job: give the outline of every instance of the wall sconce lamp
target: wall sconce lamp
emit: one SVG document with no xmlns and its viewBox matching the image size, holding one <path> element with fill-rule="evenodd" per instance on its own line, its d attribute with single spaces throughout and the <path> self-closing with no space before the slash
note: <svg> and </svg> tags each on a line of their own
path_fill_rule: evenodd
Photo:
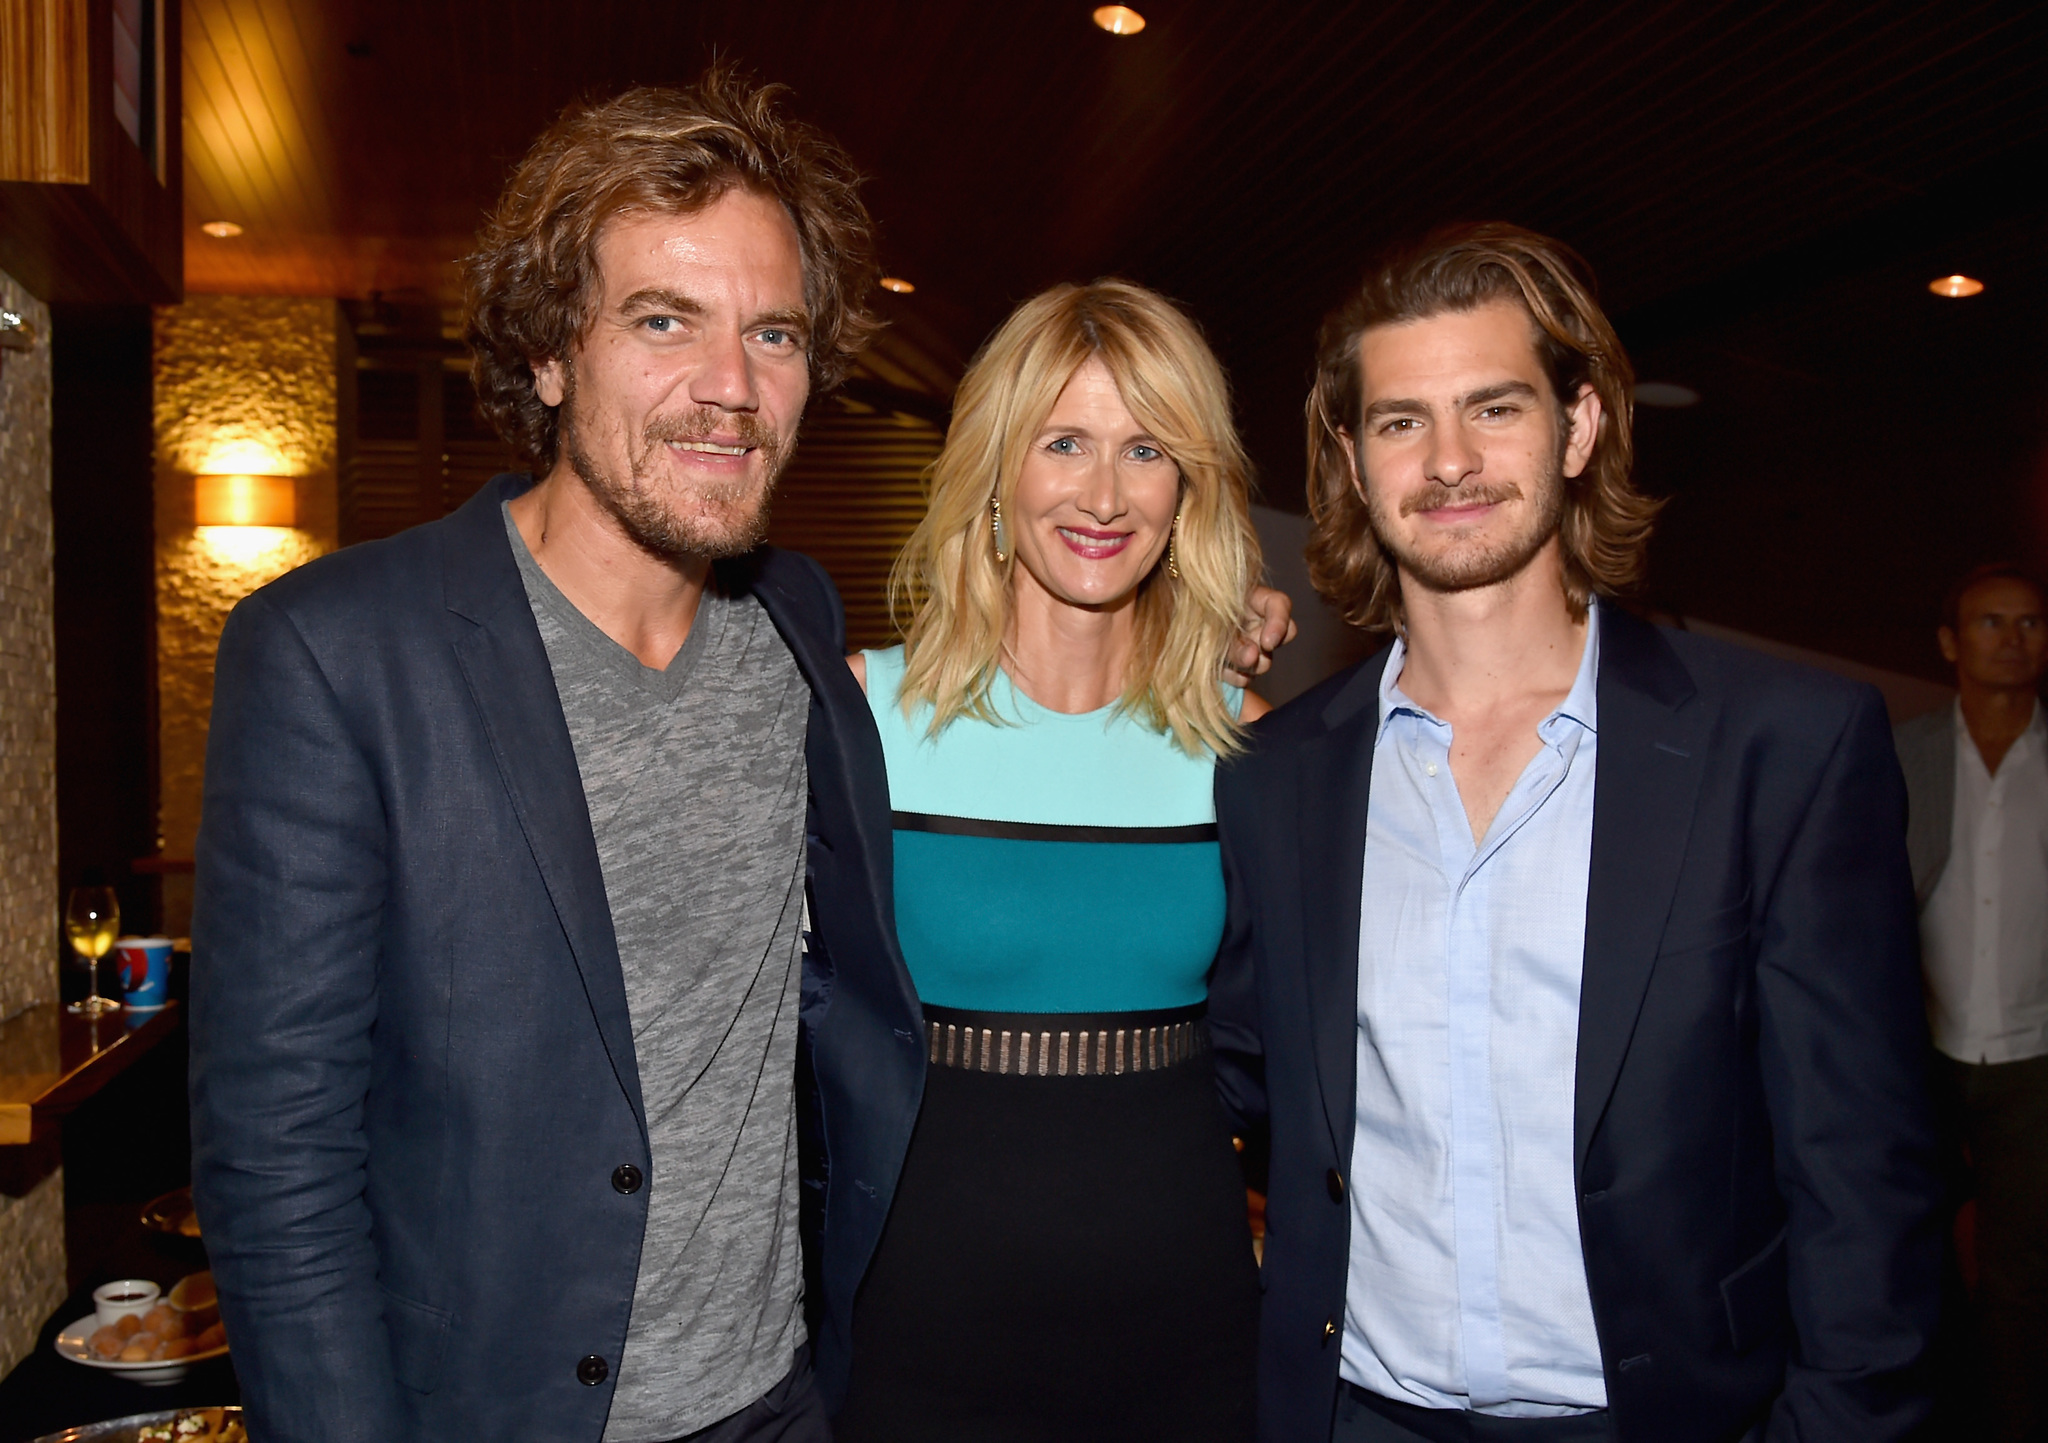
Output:
<svg viewBox="0 0 2048 1443">
<path fill-rule="evenodd" d="M 194 526 L 291 527 L 295 524 L 295 485 L 290 476 L 241 474 L 196 475 L 194 485 Z"/>
</svg>

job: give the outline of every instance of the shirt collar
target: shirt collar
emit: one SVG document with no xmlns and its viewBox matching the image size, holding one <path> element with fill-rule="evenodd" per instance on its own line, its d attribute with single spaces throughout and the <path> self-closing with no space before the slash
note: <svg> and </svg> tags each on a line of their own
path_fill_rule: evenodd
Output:
<svg viewBox="0 0 2048 1443">
<path fill-rule="evenodd" d="M 2009 761 L 2016 754 L 2021 758 L 2048 750 L 2048 718 L 2044 718 L 2044 708 L 2041 701 L 2037 699 L 2028 725 L 2016 740 L 2006 757 Z M 1963 715 L 1959 696 L 1951 705 L 1954 730 L 1959 748 L 1967 746 L 1974 754 L 1976 746 Z M 2002 761 L 2000 771 L 2005 771 Z"/>
<path fill-rule="evenodd" d="M 1597 735 L 1597 685 L 1601 604 L 1596 602 L 1589 606 L 1585 644 L 1573 686 L 1553 713 L 1537 729 L 1546 740 L 1553 740 L 1560 719 L 1577 723 L 1587 731 Z M 1399 710 L 1441 726 L 1442 722 L 1410 698 L 1399 685 L 1406 654 L 1405 638 L 1396 636 L 1378 687 L 1379 723 L 1376 736 L 1383 736 L 1389 720 Z M 2035 725 L 2041 725 L 2040 707 L 2036 708 Z"/>
</svg>

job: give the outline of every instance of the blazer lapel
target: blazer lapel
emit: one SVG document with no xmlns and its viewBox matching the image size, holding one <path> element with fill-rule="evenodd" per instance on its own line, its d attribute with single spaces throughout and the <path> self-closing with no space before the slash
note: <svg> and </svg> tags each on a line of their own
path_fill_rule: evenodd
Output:
<svg viewBox="0 0 2048 1443">
<path fill-rule="evenodd" d="M 1303 936 L 1313 1048 L 1326 1119 L 1337 1156 L 1348 1160 L 1355 1128 L 1358 965 L 1363 873 L 1380 684 L 1389 648 L 1366 662 L 1323 712 L 1328 732 L 1299 749 L 1296 776 L 1296 814 L 1300 819 L 1297 866 L 1303 889 Z"/>
<path fill-rule="evenodd" d="M 473 625 L 453 646 L 502 778 L 575 960 L 590 1007 L 617 1077 L 645 1136 L 646 1125 L 621 964 L 578 764 L 544 648 L 504 529 L 499 505 L 529 485 L 525 477 L 503 476 L 484 488 L 446 523 L 445 563 L 448 607 Z"/>
<path fill-rule="evenodd" d="M 1679 657 L 1652 625 L 1602 603 L 1595 801 L 1575 1090 L 1575 1169 L 1583 1164 L 1587 1148 L 1614 1089 L 1637 1019 L 1682 866 L 1706 756 L 1713 710 L 1697 693 Z"/>
<path fill-rule="evenodd" d="M 809 785 L 814 794 L 835 799 L 833 811 L 849 817 L 860 842 L 858 863 L 864 870 L 865 892 L 873 906 L 872 923 L 893 964 L 895 982 L 905 1017 L 921 1016 L 913 982 L 900 956 L 894 922 L 893 883 L 893 839 L 885 760 L 866 700 L 845 661 L 842 636 L 820 636 L 817 619 L 808 619 L 802 601 L 782 582 L 787 559 L 769 551 L 762 556 L 750 585 L 793 654 L 813 693 L 811 726 L 824 732 L 809 739 Z"/>
</svg>

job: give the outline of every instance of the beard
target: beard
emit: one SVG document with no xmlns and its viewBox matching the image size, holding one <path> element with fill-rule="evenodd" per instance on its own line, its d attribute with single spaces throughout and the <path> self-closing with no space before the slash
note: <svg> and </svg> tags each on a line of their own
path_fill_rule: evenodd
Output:
<svg viewBox="0 0 2048 1443">
<path fill-rule="evenodd" d="M 742 555 L 760 545 L 767 531 L 772 495 L 792 449 L 779 434 L 750 414 L 703 407 L 650 420 L 628 458 L 628 473 L 624 478 L 607 471 L 583 445 L 575 417 L 573 372 L 569 374 L 561 407 L 563 452 L 571 469 L 635 544 L 664 560 L 721 559 Z M 654 479 L 655 462 L 668 443 L 707 439 L 721 431 L 755 450 L 763 465 L 759 481 L 744 476 L 727 483 L 701 484 L 679 494 Z"/>
<path fill-rule="evenodd" d="M 1535 483 L 1536 496 L 1523 525 L 1510 534 L 1484 543 L 1452 543 L 1439 552 L 1425 552 L 1406 543 L 1392 523 L 1385 499 L 1370 485 L 1365 486 L 1367 521 L 1377 544 L 1396 564 L 1402 576 L 1430 590 L 1445 593 L 1473 590 L 1504 583 L 1522 572 L 1560 531 L 1564 506 L 1563 441 Z M 1511 482 L 1446 486 L 1436 482 L 1400 502 L 1400 517 L 1456 505 L 1496 504 L 1524 499 L 1523 488 Z"/>
</svg>

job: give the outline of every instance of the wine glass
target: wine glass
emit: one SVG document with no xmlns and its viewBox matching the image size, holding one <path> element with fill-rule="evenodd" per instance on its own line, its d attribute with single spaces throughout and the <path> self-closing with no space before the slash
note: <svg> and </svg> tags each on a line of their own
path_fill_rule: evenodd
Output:
<svg viewBox="0 0 2048 1443">
<path fill-rule="evenodd" d="M 119 905 L 114 889 L 106 886 L 78 886 L 68 893 L 64 917 L 64 934 L 90 979 L 87 997 L 68 1005 L 68 1011 L 94 1018 L 120 1008 L 120 1002 L 98 995 L 98 963 L 112 948 L 119 931 Z"/>
</svg>

